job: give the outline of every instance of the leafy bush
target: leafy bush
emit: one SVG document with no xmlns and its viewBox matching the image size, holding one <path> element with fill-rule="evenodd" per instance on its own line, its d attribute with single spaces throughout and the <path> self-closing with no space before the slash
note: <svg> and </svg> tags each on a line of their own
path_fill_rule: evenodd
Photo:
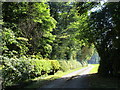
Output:
<svg viewBox="0 0 120 90">
<path fill-rule="evenodd" d="M 55 71 L 54 73 L 58 70 L 59 70 L 60 65 L 58 61 L 56 60 L 41 60 L 34 58 L 28 58 L 24 56 L 20 58 L 13 57 L 13 58 L 4 57 L 0 58 L 3 60 L 3 64 L 4 66 L 2 70 L 3 70 L 2 74 L 4 79 L 4 86 L 8 86 L 22 82 L 28 79 L 35 78 L 35 77 L 50 73 L 51 71 Z"/>
<path fill-rule="evenodd" d="M 3 57 L 3 61 L 4 67 L 2 70 L 2 72 L 4 80 L 4 85 L 7 86 L 20 82 L 24 80 L 32 78 L 32 74 L 34 70 L 33 66 L 30 64 L 29 60 L 25 59 L 27 58 L 25 57 L 18 58 L 20 59 L 14 57 L 14 58 Z"/>
<path fill-rule="evenodd" d="M 47 74 L 53 74 L 59 70 L 68 71 L 68 70 L 76 68 L 81 66 L 79 62 L 75 60 L 68 60 L 70 61 L 62 60 L 58 60 L 60 61 L 54 60 L 40 60 L 37 58 L 30 58 L 30 57 L 28 58 L 24 56 L 23 56 L 19 58 L 14 57 L 12 58 L 5 57 L 1 56 L 0 59 L 4 60 L 3 61 L 3 64 L 4 66 L 2 70 L 2 74 L 4 79 L 4 86 L 11 86 L 11 85 L 19 83 L 24 81 L 28 79 L 35 78 L 35 77 Z"/>
<path fill-rule="evenodd" d="M 56 60 L 50 60 L 53 70 L 55 70 L 55 72 L 59 70 L 60 69 L 60 65 L 58 61 Z"/>
<path fill-rule="evenodd" d="M 43 60 L 33 59 L 32 58 L 31 63 L 34 67 L 34 72 L 36 76 L 38 75 L 42 75 L 48 73 L 49 73 L 52 68 L 51 62 L 48 60 Z"/>
<path fill-rule="evenodd" d="M 59 60 L 60 66 L 60 70 L 65 71 L 70 70 L 70 66 L 68 64 L 66 60 Z"/>
<path fill-rule="evenodd" d="M 3 33 L 2 31 L 3 35 L 2 33 L 3 36 L 2 37 L 3 45 L 2 46 L 3 54 L 7 56 L 12 57 L 15 55 L 18 56 L 16 55 L 20 56 L 17 54 L 24 55 L 25 55 L 28 50 L 28 46 L 27 48 L 28 42 L 27 41 L 28 39 L 23 37 L 19 38 L 21 37 L 17 38 L 14 32 L 12 32 L 14 31 L 8 28 L 3 28 Z"/>
<path fill-rule="evenodd" d="M 74 69 L 82 66 L 81 63 L 75 60 L 68 60 L 68 64 L 70 67 L 70 69 Z"/>
<path fill-rule="evenodd" d="M 60 66 L 60 68 L 62 71 L 66 71 L 77 68 L 82 66 L 81 63 L 75 60 L 67 60 L 69 61 L 65 60 L 59 60 Z"/>
</svg>

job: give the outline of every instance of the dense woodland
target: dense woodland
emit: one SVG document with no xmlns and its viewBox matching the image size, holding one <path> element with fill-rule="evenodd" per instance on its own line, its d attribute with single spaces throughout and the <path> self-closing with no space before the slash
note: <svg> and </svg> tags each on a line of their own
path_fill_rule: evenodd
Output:
<svg viewBox="0 0 120 90">
<path fill-rule="evenodd" d="M 98 52 L 100 59 L 100 66 L 98 72 L 101 75 L 110 75 L 119 76 L 120 72 L 120 37 L 119 39 L 120 33 L 120 2 L 107 2 L 103 3 L 95 2 L 5 2 L 1 3 L 2 7 L 2 19 L 0 22 L 2 26 L 2 30 L 1 34 L 2 39 L 1 46 L 2 53 L 0 57 L 2 59 L 3 69 L 3 77 L 5 81 L 5 86 L 17 83 L 16 80 L 20 82 L 27 79 L 34 78 L 41 75 L 55 73 L 60 69 L 64 71 L 70 69 L 76 68 L 87 64 L 87 60 L 90 60 L 92 56 Z"/>
</svg>

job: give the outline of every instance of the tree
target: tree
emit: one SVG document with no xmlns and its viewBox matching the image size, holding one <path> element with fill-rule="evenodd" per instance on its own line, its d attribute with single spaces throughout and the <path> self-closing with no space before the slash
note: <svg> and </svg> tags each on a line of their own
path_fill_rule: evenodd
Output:
<svg viewBox="0 0 120 90">
<path fill-rule="evenodd" d="M 76 30 L 72 28 L 72 29 L 70 28 L 71 24 L 71 23 L 76 22 L 79 18 L 78 14 L 79 14 L 77 9 L 76 11 L 76 3 L 74 2 L 67 3 L 65 2 L 50 2 L 49 4 L 50 6 L 51 16 L 53 16 L 57 22 L 57 27 L 54 29 L 52 33 L 57 36 L 56 37 L 56 38 L 52 46 L 54 47 L 52 52 L 51 54 L 51 58 L 54 59 L 68 59 L 66 60 L 73 59 L 78 59 L 80 62 L 81 53 L 81 48 L 83 43 L 84 45 L 84 41 L 81 41 L 79 37 L 77 37 L 80 33 Z M 76 23 L 75 23 L 75 24 L 79 25 Z"/>
<path fill-rule="evenodd" d="M 72 46 L 73 46 L 75 45 L 69 46 L 75 42 L 73 41 L 71 36 L 69 32 L 66 30 L 68 25 L 72 22 L 74 21 L 73 15 L 74 17 L 75 13 L 75 10 L 72 9 L 73 4 L 72 4 L 65 2 L 49 2 L 50 8 L 51 16 L 53 16 L 57 22 L 57 26 L 56 27 L 53 31 L 52 33 L 57 36 L 56 37 L 56 38 L 52 46 L 54 47 L 52 52 L 51 54 L 51 58 L 54 59 L 72 59 L 70 58 L 72 54 L 69 53 L 72 51 Z"/>
<path fill-rule="evenodd" d="M 39 53 L 40 51 L 43 57 L 48 57 L 48 53 L 49 55 L 52 49 L 52 46 L 50 45 L 53 41 L 55 37 L 56 36 L 51 33 L 53 28 L 55 28 L 56 21 L 50 16 L 50 10 L 48 9 L 49 7 L 48 5 L 42 2 L 38 3 L 26 2 L 19 2 L 21 3 L 13 2 L 5 2 L 7 3 L 3 3 L 3 17 L 4 23 L 3 27 L 6 28 L 10 28 L 15 35 L 17 42 L 21 43 L 18 45 L 24 50 L 26 48 L 22 48 L 21 44 L 23 45 L 24 44 L 27 49 L 29 50 L 25 51 L 24 55 L 26 54 L 30 55 Z M 12 45 L 8 45 L 10 46 L 8 47 L 13 49 Z M 27 40 L 27 44 L 24 43 L 25 40 Z M 16 44 L 15 46 L 17 46 Z"/>
<path fill-rule="evenodd" d="M 98 6 L 99 8 L 96 8 L 96 11 L 90 14 L 90 10 L 88 13 L 86 12 L 79 17 L 84 17 L 82 18 L 76 22 L 75 23 L 79 22 L 78 23 L 78 26 L 77 24 L 73 24 L 76 29 L 78 29 L 81 34 L 79 36 L 80 38 L 87 39 L 88 42 L 90 43 L 94 43 L 95 46 L 98 52 L 101 59 L 100 62 L 100 66 L 98 72 L 99 74 L 104 75 L 112 74 L 116 75 L 119 71 L 120 70 L 119 61 L 119 40 L 119 28 L 118 24 L 120 23 L 119 20 L 119 12 L 120 8 L 119 3 L 105 3 L 103 7 L 102 6 Z M 99 9 L 100 7 L 102 9 Z M 113 54 L 114 51 L 114 56 Z M 71 27 L 73 27 L 72 25 Z"/>
</svg>

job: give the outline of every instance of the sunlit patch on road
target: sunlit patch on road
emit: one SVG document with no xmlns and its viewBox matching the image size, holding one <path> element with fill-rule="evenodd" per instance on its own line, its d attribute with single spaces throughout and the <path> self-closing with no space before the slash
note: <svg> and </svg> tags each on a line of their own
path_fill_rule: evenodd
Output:
<svg viewBox="0 0 120 90">
<path fill-rule="evenodd" d="M 42 87 L 40 88 L 68 88 L 66 87 L 70 88 L 77 87 L 82 87 L 86 85 L 79 85 L 81 86 L 77 85 L 79 86 L 75 86 L 80 83 L 78 83 L 80 79 L 80 81 L 82 81 L 82 77 L 87 76 L 85 75 L 89 74 L 90 70 L 95 66 L 89 65 L 87 65 L 89 66 L 82 69 L 75 71 L 60 78 L 55 80 L 47 85 L 45 85 Z M 73 83 L 73 82 L 77 84 L 76 85 L 74 84 Z"/>
</svg>

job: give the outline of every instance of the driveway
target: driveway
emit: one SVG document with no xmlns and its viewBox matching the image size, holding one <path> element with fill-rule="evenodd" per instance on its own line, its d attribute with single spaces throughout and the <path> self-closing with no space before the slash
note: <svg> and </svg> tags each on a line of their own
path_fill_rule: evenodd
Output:
<svg viewBox="0 0 120 90">
<path fill-rule="evenodd" d="M 51 82 L 46 85 L 45 85 L 42 87 L 41 88 L 83 88 L 87 88 L 88 84 L 89 83 L 84 83 L 86 80 L 87 79 L 82 77 L 85 77 L 88 73 L 89 75 L 89 71 L 95 66 L 89 65 L 88 67 L 75 71 L 62 77 Z M 40 88 L 38 89 L 37 90 L 41 89 Z"/>
</svg>

